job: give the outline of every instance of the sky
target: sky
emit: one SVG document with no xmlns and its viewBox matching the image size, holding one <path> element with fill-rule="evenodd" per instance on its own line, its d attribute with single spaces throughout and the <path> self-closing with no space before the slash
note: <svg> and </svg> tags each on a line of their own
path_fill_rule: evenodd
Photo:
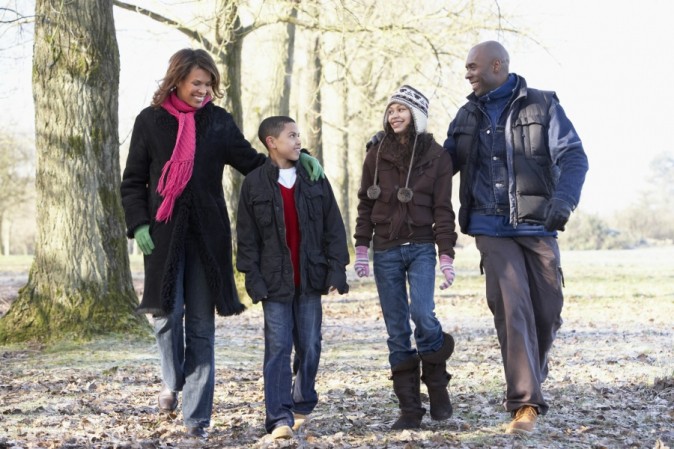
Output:
<svg viewBox="0 0 674 449">
<path fill-rule="evenodd" d="M 669 106 L 674 102 L 674 94 L 670 87 L 673 64 L 667 48 L 674 43 L 674 28 L 670 23 L 674 13 L 674 2 L 653 0 L 639 1 L 597 1 L 567 0 L 563 2 L 502 1 L 502 9 L 508 10 L 507 6 L 517 4 L 518 13 L 529 13 L 524 19 L 547 48 L 547 52 L 537 45 L 514 46 L 510 51 L 511 70 L 525 77 L 529 86 L 556 91 L 565 110 L 583 141 L 590 165 L 580 204 L 583 211 L 607 214 L 635 201 L 640 193 L 648 186 L 649 166 L 655 157 L 665 151 L 674 154 L 673 140 L 670 133 L 672 117 Z"/>
<path fill-rule="evenodd" d="M 500 0 L 497 7 L 511 20 L 503 25 L 527 31 L 535 40 L 496 33 L 483 35 L 481 39 L 494 39 L 503 42 L 510 54 L 510 70 L 526 78 L 529 86 L 556 91 L 562 105 L 582 139 L 590 166 L 578 210 L 606 216 L 633 203 L 648 185 L 649 165 L 658 154 L 674 151 L 670 130 L 672 115 L 669 111 L 674 101 L 674 94 L 670 87 L 673 64 L 666 48 L 674 42 L 674 27 L 669 23 L 674 14 L 674 2 L 662 0 L 629 1 L 625 0 L 603 1 L 572 0 L 558 1 L 523 0 Z M 136 113 L 148 104 L 157 82 L 164 72 L 169 57 L 176 49 L 191 45 L 180 33 L 168 31 L 153 21 L 115 8 L 115 18 L 121 57 L 120 92 L 120 139 L 125 142 Z M 18 39 L 29 44 L 16 45 L 16 37 L 6 33 L 0 35 L 0 106 L 6 116 L 2 126 L 16 132 L 33 133 L 33 116 L 31 86 L 30 35 Z M 467 96 L 470 86 L 465 82 Z M 0 0 L 3 4 L 16 2 Z"/>
</svg>

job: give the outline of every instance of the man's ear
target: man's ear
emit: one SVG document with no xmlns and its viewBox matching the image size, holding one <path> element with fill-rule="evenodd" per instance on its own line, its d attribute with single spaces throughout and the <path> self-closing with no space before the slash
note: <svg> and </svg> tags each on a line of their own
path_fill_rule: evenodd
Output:
<svg viewBox="0 0 674 449">
<path fill-rule="evenodd" d="M 275 141 L 276 139 L 272 136 L 267 136 L 265 139 L 266 144 L 267 148 L 276 148 Z"/>
</svg>

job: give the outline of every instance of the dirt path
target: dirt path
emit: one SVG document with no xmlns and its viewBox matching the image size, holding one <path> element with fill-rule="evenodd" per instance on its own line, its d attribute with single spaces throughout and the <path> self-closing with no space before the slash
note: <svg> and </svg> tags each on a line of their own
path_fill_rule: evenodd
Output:
<svg viewBox="0 0 674 449">
<path fill-rule="evenodd" d="M 261 308 L 257 305 L 238 317 L 218 319 L 216 358 L 217 362 L 215 407 L 209 439 L 205 442 L 184 437 L 181 416 L 158 414 L 155 397 L 161 386 L 153 342 L 98 341 L 84 346 L 34 347 L 0 347 L 0 448 L 166 448 L 177 447 L 258 448 L 290 447 L 305 448 L 655 448 L 662 449 L 674 443 L 674 358 L 673 349 L 674 286 L 671 271 L 659 273 L 643 270 L 622 285 L 621 269 L 613 267 L 611 281 L 600 277 L 605 267 L 592 260 L 592 269 L 579 266 L 567 278 L 565 322 L 552 353 L 551 374 L 544 388 L 552 409 L 541 419 L 537 434 L 525 439 L 502 434 L 508 418 L 500 405 L 504 387 L 498 345 L 482 294 L 481 279 L 471 267 L 459 270 L 459 282 L 451 289 L 438 294 L 437 316 L 457 340 L 457 349 L 449 364 L 454 416 L 446 422 L 432 422 L 427 416 L 420 431 L 389 432 L 388 428 L 398 413 L 388 374 L 384 326 L 372 281 L 351 280 L 352 290 L 348 296 L 327 296 L 324 301 L 324 347 L 317 388 L 321 397 L 311 421 L 295 439 L 281 445 L 269 441 L 263 430 L 264 411 L 261 372 L 263 349 Z"/>
</svg>

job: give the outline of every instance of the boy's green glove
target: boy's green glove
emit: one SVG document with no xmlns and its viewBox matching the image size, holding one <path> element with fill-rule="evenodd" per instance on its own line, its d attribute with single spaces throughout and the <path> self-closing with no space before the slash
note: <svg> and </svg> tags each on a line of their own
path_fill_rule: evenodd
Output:
<svg viewBox="0 0 674 449">
<path fill-rule="evenodd" d="M 154 244 L 151 238 L 149 230 L 150 225 L 146 224 L 137 227 L 134 232 L 134 237 L 136 240 L 139 248 L 140 248 L 144 255 L 150 255 L 154 248 Z"/>
<path fill-rule="evenodd" d="M 300 162 L 305 170 L 308 172 L 312 181 L 316 181 L 320 178 L 325 178 L 324 172 L 323 168 L 317 159 L 304 152 L 300 152 Z"/>
</svg>

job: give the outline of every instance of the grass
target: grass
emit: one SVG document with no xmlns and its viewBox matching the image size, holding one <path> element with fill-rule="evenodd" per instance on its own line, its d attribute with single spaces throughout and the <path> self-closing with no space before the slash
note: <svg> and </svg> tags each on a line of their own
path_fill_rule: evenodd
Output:
<svg viewBox="0 0 674 449">
<path fill-rule="evenodd" d="M 436 312 L 444 328 L 453 334 L 458 346 L 447 367 L 452 374 L 451 390 L 455 413 L 449 421 L 435 423 L 425 418 L 422 431 L 390 432 L 388 427 L 398 412 L 390 384 L 386 350 L 386 336 L 373 279 L 356 279 L 349 269 L 350 293 L 345 296 L 332 295 L 324 297 L 323 352 L 317 383 L 320 399 L 306 432 L 282 447 L 331 448 L 474 448 L 493 447 L 566 449 L 571 448 L 661 448 L 674 445 L 674 325 L 674 248 L 657 248 L 626 251 L 563 251 L 562 258 L 566 281 L 564 321 L 551 355 L 551 374 L 543 389 L 552 409 L 541 419 L 538 432 L 528 438 L 514 439 L 501 432 L 508 419 L 501 406 L 504 386 L 499 348 L 484 295 L 484 280 L 479 271 L 479 255 L 473 246 L 457 250 L 457 281 L 450 289 L 436 292 Z M 155 403 L 160 384 L 157 353 L 152 343 L 104 338 L 84 344 L 62 343 L 54 346 L 18 345 L 0 347 L 0 447 L 190 447 L 182 432 L 180 416 L 157 415 Z M 216 398 L 208 447 L 265 448 L 280 447 L 264 439 L 264 408 L 261 375 L 263 349 L 261 306 L 253 305 L 244 315 L 216 320 Z M 0 272 L 26 273 L 31 259 L 0 259 Z M 132 271 L 142 274 L 142 257 L 131 256 Z"/>
<path fill-rule="evenodd" d="M 33 260 L 33 255 L 0 255 L 0 272 L 17 273 L 28 273 Z"/>
<path fill-rule="evenodd" d="M 0 255 L 0 272 L 17 273 L 28 273 L 29 270 L 33 261 L 33 255 Z M 131 255 L 129 256 L 131 271 L 134 272 L 143 272 L 143 255 Z"/>
</svg>

